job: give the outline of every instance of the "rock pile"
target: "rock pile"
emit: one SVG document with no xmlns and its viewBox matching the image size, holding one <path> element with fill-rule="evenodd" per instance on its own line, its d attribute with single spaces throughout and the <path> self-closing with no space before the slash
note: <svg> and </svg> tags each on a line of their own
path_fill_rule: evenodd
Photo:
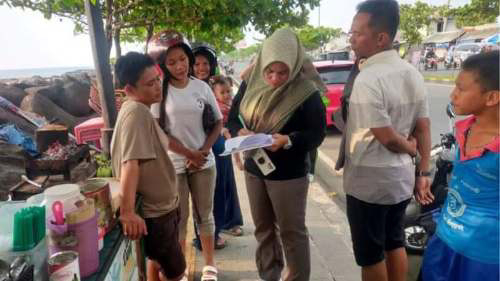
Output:
<svg viewBox="0 0 500 281">
<path fill-rule="evenodd" d="M 56 76 L 48 78 L 43 78 L 39 76 L 35 76 L 25 79 L 12 79 L 0 80 L 0 95 L 19 107 L 24 111 L 31 112 L 42 116 L 51 123 L 61 124 L 68 127 L 69 132 L 72 132 L 74 127 L 84 121 L 98 115 L 89 107 L 88 102 L 91 84 L 94 74 L 87 71 L 69 72 L 61 76 Z M 24 174 L 24 168 L 22 168 L 22 161 L 17 161 L 22 158 L 18 149 L 0 143 L 1 147 L 0 162 L 0 198 L 2 192 L 7 190 L 18 182 L 21 174 Z M 7 110 L 0 108 L 0 125 L 8 123 L 15 124 L 28 135 L 33 136 L 36 129 L 36 127 L 21 117 Z"/>
</svg>

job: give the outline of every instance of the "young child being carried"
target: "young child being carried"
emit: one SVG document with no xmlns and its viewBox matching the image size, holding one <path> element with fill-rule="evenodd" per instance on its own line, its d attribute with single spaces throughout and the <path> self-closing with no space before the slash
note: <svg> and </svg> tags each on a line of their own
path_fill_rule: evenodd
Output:
<svg viewBox="0 0 500 281">
<path fill-rule="evenodd" d="M 217 75 L 210 78 L 209 81 L 210 86 L 215 95 L 217 102 L 223 116 L 223 124 L 227 124 L 229 112 L 232 104 L 232 91 L 231 86 L 232 82 L 229 77 L 225 77 L 222 75 Z M 233 157 L 239 170 L 243 170 L 243 165 L 239 154 L 234 154 Z M 227 139 L 231 138 L 229 131 L 225 126 L 220 133 Z"/>
<path fill-rule="evenodd" d="M 500 149 L 499 126 L 499 52 L 495 51 L 471 56 L 465 60 L 456 81 L 456 86 L 451 95 L 451 101 L 457 115 L 471 115 L 456 123 L 456 136 L 458 147 L 447 198 L 441 212 L 436 233 L 431 239 L 425 252 L 422 271 L 424 281 L 445 280 L 455 281 L 478 280 L 484 281 L 499 280 L 499 153 Z"/>
<path fill-rule="evenodd" d="M 232 161 L 230 156 L 219 156 L 224 150 L 225 140 L 231 138 L 231 136 L 228 129 L 224 127 L 221 132 L 221 136 L 217 141 L 213 147 L 214 152 L 216 155 L 217 177 L 216 187 L 214 201 L 214 215 L 217 229 L 224 233 L 236 236 L 240 236 L 244 234 L 242 229 L 243 221 L 237 190 Z M 228 78 L 221 75 L 211 76 L 208 82 L 214 93 L 220 110 L 223 116 L 223 124 L 226 125 L 232 104 L 232 96 L 231 89 Z M 236 165 L 240 170 L 243 170 L 243 165 L 241 160 L 239 154 L 234 154 Z"/>
</svg>

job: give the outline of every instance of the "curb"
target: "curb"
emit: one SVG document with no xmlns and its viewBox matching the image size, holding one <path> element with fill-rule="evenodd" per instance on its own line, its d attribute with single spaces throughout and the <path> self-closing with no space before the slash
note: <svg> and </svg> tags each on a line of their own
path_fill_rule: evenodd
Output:
<svg viewBox="0 0 500 281">
<path fill-rule="evenodd" d="M 343 172 L 343 168 L 339 171 L 335 170 L 336 161 L 332 160 L 331 157 L 327 156 L 321 149 L 318 149 L 318 157 L 316 163 L 315 174 L 320 181 L 322 186 L 324 190 L 329 196 L 340 208 L 345 213 L 346 200 L 346 196 L 343 189 L 342 178 Z"/>
<path fill-rule="evenodd" d="M 427 78 L 424 78 L 425 83 L 426 82 L 430 82 L 444 84 L 454 84 L 455 80 L 446 78 L 436 78 L 431 77 Z"/>
</svg>

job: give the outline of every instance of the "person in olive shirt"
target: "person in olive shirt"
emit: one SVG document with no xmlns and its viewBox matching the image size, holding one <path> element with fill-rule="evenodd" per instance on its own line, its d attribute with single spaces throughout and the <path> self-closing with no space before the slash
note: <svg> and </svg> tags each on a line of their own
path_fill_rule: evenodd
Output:
<svg viewBox="0 0 500 281">
<path fill-rule="evenodd" d="M 114 176 L 119 179 L 121 187 L 120 215 L 119 219 L 123 227 L 124 235 L 131 239 L 136 239 L 144 237 L 146 255 L 160 265 L 165 276 L 170 280 L 181 280 L 184 276 L 186 265 L 184 256 L 179 243 L 178 232 L 179 210 L 178 212 L 179 197 L 176 185 L 176 176 L 174 167 L 165 149 L 168 145 L 168 139 L 150 113 L 151 104 L 159 102 L 162 97 L 161 79 L 152 59 L 144 54 L 130 52 L 117 60 L 115 67 L 115 75 L 120 84 L 124 89 L 128 99 L 122 106 L 117 119 L 111 145 L 112 166 Z M 135 211 L 135 198 L 137 193 L 141 194 L 143 199 L 144 220 Z M 148 280 L 159 280 L 158 272 L 152 276 L 148 276 Z"/>
</svg>

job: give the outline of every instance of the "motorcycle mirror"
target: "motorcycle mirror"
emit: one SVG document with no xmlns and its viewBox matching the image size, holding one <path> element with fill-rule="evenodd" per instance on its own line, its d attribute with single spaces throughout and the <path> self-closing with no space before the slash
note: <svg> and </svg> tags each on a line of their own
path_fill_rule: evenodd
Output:
<svg viewBox="0 0 500 281">
<path fill-rule="evenodd" d="M 446 111 L 447 115 L 451 118 L 455 118 L 456 115 L 453 109 L 453 106 L 450 102 L 447 106 Z"/>
</svg>

